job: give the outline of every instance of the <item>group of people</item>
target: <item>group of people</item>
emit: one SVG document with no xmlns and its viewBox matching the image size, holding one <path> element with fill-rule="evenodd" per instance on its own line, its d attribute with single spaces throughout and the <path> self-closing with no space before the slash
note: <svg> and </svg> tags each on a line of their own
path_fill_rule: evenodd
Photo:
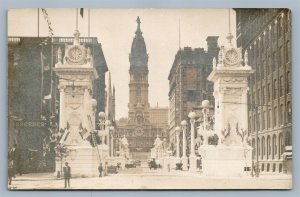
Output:
<svg viewBox="0 0 300 197">
<path fill-rule="evenodd" d="M 64 181 L 65 179 L 64 184 L 65 182 L 64 188 L 70 188 L 71 171 L 71 167 L 69 166 L 68 162 L 65 162 L 65 166 L 63 167 L 63 171 Z M 101 162 L 98 168 L 99 173 L 99 177 L 106 176 L 107 176 L 108 172 L 107 171 L 107 163 L 106 161 L 104 167 Z"/>
</svg>

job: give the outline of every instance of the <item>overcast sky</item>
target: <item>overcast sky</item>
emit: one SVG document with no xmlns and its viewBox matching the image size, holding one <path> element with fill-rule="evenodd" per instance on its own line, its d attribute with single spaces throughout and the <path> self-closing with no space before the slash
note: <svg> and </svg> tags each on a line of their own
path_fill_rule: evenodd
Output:
<svg viewBox="0 0 300 197">
<path fill-rule="evenodd" d="M 229 31 L 229 9 L 171 9 L 167 10 L 163 9 L 90 9 L 90 36 L 98 38 L 98 42 L 102 43 L 102 47 L 107 64 L 112 76 L 112 82 L 115 86 L 116 90 L 116 118 L 126 117 L 128 112 L 129 89 L 128 85 L 129 81 L 129 54 L 131 49 L 131 45 L 137 25 L 135 17 L 140 16 L 141 20 L 141 27 L 149 56 L 149 101 L 151 106 L 156 106 L 157 101 L 161 107 L 169 106 L 168 97 L 169 86 L 167 78 L 176 54 L 179 48 L 179 19 L 180 21 L 180 43 L 181 48 L 187 46 L 195 48 L 201 47 L 207 50 L 206 41 L 206 36 L 219 36 L 219 45 L 221 46 L 227 43 L 226 37 Z M 38 14 L 37 9 L 20 9 L 9 11 L 8 22 L 8 36 L 37 36 L 37 19 Z M 46 9 L 50 18 L 55 36 L 72 36 L 75 29 L 76 19 L 76 9 Z M 82 36 L 88 36 L 88 24 L 87 9 L 85 9 L 83 18 L 79 17 L 79 30 Z M 40 13 L 40 36 L 48 36 L 48 31 L 47 24 L 43 17 L 43 13 Z M 231 31 L 235 37 L 235 13 L 231 9 Z"/>
</svg>

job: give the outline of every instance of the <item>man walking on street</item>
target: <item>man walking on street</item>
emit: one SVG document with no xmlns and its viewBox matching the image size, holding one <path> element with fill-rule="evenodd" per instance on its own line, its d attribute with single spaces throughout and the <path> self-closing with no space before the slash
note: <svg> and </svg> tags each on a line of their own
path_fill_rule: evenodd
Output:
<svg viewBox="0 0 300 197">
<path fill-rule="evenodd" d="M 99 173 L 99 177 L 102 177 L 102 173 L 103 169 L 102 164 L 101 162 L 98 168 Z"/>
<path fill-rule="evenodd" d="M 65 189 L 67 186 L 67 184 L 70 189 L 70 184 L 71 172 L 71 168 L 72 167 L 68 166 L 68 162 L 66 162 L 64 167 L 63 168 L 64 177 L 65 181 Z"/>
</svg>

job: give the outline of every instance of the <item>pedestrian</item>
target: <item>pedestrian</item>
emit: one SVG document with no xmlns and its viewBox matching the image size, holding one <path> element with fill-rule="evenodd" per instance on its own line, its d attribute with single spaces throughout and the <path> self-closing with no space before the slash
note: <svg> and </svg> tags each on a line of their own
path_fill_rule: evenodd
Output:
<svg viewBox="0 0 300 197">
<path fill-rule="evenodd" d="M 71 172 L 71 168 L 68 164 L 68 162 L 65 162 L 65 166 L 63 168 L 64 177 L 65 181 L 65 188 L 68 186 L 70 189 L 70 184 Z"/>
<path fill-rule="evenodd" d="M 104 176 L 107 176 L 108 172 L 107 171 L 108 164 L 109 163 L 105 162 L 104 169 Z"/>
<path fill-rule="evenodd" d="M 168 172 L 170 172 L 170 163 L 168 163 Z"/>
<path fill-rule="evenodd" d="M 101 162 L 98 168 L 99 173 L 99 177 L 102 177 L 103 167 L 102 168 L 102 164 Z"/>
<path fill-rule="evenodd" d="M 13 164 L 13 163 L 12 159 L 10 162 L 9 160 L 8 173 L 8 184 L 11 185 L 12 181 L 12 179 L 15 175 Z"/>
</svg>

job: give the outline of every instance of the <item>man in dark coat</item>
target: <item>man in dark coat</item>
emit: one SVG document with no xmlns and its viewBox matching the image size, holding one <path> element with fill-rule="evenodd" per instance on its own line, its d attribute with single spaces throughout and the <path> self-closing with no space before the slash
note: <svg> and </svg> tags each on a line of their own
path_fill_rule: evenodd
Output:
<svg viewBox="0 0 300 197">
<path fill-rule="evenodd" d="M 99 173 L 99 177 L 102 177 L 102 173 L 103 169 L 102 164 L 101 162 L 98 168 Z"/>
<path fill-rule="evenodd" d="M 68 164 L 68 162 L 66 162 L 64 167 L 63 168 L 64 177 L 65 181 L 65 189 L 67 186 L 67 184 L 70 189 L 70 184 L 71 172 L 71 168 Z"/>
</svg>

